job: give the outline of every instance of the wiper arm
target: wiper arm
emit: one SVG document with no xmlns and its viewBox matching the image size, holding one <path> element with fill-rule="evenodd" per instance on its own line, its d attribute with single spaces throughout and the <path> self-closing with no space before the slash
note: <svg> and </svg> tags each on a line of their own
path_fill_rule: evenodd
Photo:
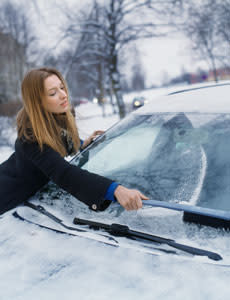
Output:
<svg viewBox="0 0 230 300">
<path fill-rule="evenodd" d="M 46 210 L 43 206 L 39 205 L 36 205 L 28 201 L 26 201 L 25 200 L 24 205 L 29 207 L 46 216 L 50 219 L 57 223 L 66 229 L 73 231 L 82 232 L 87 232 L 83 229 L 81 229 L 70 226 L 65 224 L 62 220 L 58 218 L 53 214 Z M 108 239 L 112 240 L 117 243 L 117 241 L 113 238 L 111 237 Z M 103 235 L 101 235 L 107 238 L 108 238 L 107 236 Z M 16 216 L 17 218 L 17 214 L 16 212 Z M 19 218 L 21 218 L 20 216 Z"/>
<path fill-rule="evenodd" d="M 110 225 L 93 221 L 78 218 L 74 218 L 73 222 L 74 224 L 83 225 L 87 225 L 91 228 L 96 230 L 100 229 L 104 229 L 104 230 L 112 235 L 117 236 L 119 236 L 131 238 L 138 238 L 144 240 L 150 241 L 161 244 L 166 244 L 172 247 L 194 255 L 202 256 L 206 256 L 210 259 L 217 261 L 222 260 L 222 257 L 217 253 L 198 248 L 193 247 L 186 245 L 178 243 L 174 240 L 154 235 L 149 234 L 142 232 L 132 230 L 127 226 L 119 224 L 114 223 Z"/>
</svg>

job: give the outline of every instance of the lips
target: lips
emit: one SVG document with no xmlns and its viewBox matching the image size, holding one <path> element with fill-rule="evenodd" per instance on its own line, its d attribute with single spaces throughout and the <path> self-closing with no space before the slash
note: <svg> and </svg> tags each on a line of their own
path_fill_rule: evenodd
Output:
<svg viewBox="0 0 230 300">
<path fill-rule="evenodd" d="M 65 101 L 64 102 L 60 104 L 63 108 L 64 107 L 68 105 L 68 101 L 67 100 Z"/>
</svg>

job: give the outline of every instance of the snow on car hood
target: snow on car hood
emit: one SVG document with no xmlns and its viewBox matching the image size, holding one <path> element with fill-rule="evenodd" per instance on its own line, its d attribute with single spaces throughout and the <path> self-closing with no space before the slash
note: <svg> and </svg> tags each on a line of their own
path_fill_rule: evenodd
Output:
<svg viewBox="0 0 230 300">
<path fill-rule="evenodd" d="M 230 112 L 230 83 L 228 84 L 207 86 L 200 88 L 182 91 L 183 92 L 176 92 L 171 94 L 158 97 L 154 99 L 148 104 L 134 112 L 136 114 L 147 114 L 155 112 L 218 112 Z"/>
</svg>

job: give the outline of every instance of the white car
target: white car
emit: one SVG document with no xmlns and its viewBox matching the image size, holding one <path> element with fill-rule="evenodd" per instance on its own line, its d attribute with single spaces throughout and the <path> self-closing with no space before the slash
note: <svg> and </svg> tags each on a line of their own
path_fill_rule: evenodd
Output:
<svg viewBox="0 0 230 300">
<path fill-rule="evenodd" d="M 57 245 L 58 259 L 52 264 L 44 265 L 46 283 L 53 276 L 57 276 L 59 290 L 64 287 L 62 280 L 65 276 L 59 274 L 64 267 L 66 274 L 77 275 L 72 270 L 84 272 L 81 266 L 82 256 L 74 254 L 78 249 L 95 247 L 88 241 L 98 241 L 102 248 L 91 251 L 92 258 L 85 254 L 96 267 L 105 266 L 108 262 L 99 257 L 101 252 L 103 257 L 109 256 L 113 263 L 116 255 L 115 248 L 125 249 L 121 270 L 122 276 L 128 271 L 127 279 L 116 285 L 118 277 L 108 274 L 116 274 L 116 266 L 120 261 L 115 261 L 104 278 L 102 286 L 104 291 L 115 283 L 116 287 L 126 288 L 125 282 L 134 287 L 134 294 L 139 281 L 146 287 L 142 280 L 154 278 L 160 284 L 141 290 L 145 300 L 149 295 L 144 292 L 149 289 L 157 299 L 159 295 L 167 299 L 175 299 L 167 285 L 172 279 L 168 268 L 158 269 L 163 265 L 180 267 L 182 262 L 184 267 L 181 278 L 176 271 L 172 276 L 181 287 L 184 283 L 183 276 L 189 274 L 190 281 L 187 285 L 189 291 L 198 297 L 201 290 L 194 290 L 194 278 L 199 278 L 200 283 L 209 271 L 208 266 L 219 268 L 213 275 L 213 281 L 207 279 L 204 296 L 218 295 L 212 282 L 217 282 L 217 275 L 221 280 L 222 287 L 228 286 L 228 277 L 224 277 L 230 265 L 229 244 L 229 232 L 224 230 L 230 226 L 230 84 L 226 83 L 183 91 L 160 97 L 132 113 L 107 131 L 86 149 L 73 158 L 72 163 L 90 171 L 106 176 L 128 187 L 139 189 L 150 198 L 139 211 L 127 212 L 116 203 L 112 203 L 104 212 L 94 212 L 52 183 L 47 186 L 31 199 L 27 205 L 19 207 L 12 212 L 16 218 L 12 218 L 11 212 L 5 214 L 0 221 L 2 227 L 10 221 L 26 232 L 32 231 L 34 235 L 29 236 L 29 240 L 36 240 L 43 249 L 44 234 Z M 136 283 L 131 284 L 128 277 L 137 276 L 138 272 L 132 271 L 132 267 L 143 271 Z M 162 279 L 162 272 L 168 274 L 167 280 L 158 280 L 156 274 Z M 179 292 L 182 299 L 189 295 L 183 289 Z M 83 281 L 81 276 L 80 285 L 74 291 L 82 291 Z M 60 249 L 70 256 L 65 262 Z M 60 233 L 68 234 L 68 240 L 64 240 Z M 94 279 L 97 286 L 101 281 L 100 276 Z M 227 295 L 227 289 L 222 288 L 222 295 Z M 50 262 L 52 256 L 46 256 L 46 261 Z M 145 260 L 145 267 L 139 267 Z M 165 288 L 159 288 L 162 281 Z M 51 245 L 46 239 L 45 245 Z M 194 265 L 199 266 L 194 272 Z M 40 250 L 38 256 L 45 252 Z M 17 239 L 21 237 L 18 232 Z M 17 246 L 21 243 L 17 240 Z M 86 274 L 84 278 L 89 278 Z"/>
<path fill-rule="evenodd" d="M 71 162 L 87 170 L 110 178 L 130 188 L 137 188 L 151 199 L 145 202 L 142 214 L 143 222 L 140 230 L 164 235 L 171 227 L 172 220 L 178 228 L 172 239 L 182 237 L 188 225 L 183 223 L 179 226 L 182 221 L 215 227 L 230 228 L 230 203 L 229 199 L 230 187 L 230 108 L 230 101 L 228 97 L 230 90 L 229 84 L 202 87 L 173 93 L 163 96 L 133 113 L 110 129 L 84 151 L 76 156 Z M 76 216 L 91 220 L 94 216 L 97 220 L 102 217 L 110 222 L 137 227 L 138 219 L 123 219 L 127 213 L 117 204 L 111 204 L 109 208 L 102 213 L 95 215 L 75 199 L 52 184 L 39 192 L 39 197 L 44 204 L 51 203 L 53 208 L 58 203 L 56 210 L 66 211 L 66 219 L 71 220 Z M 147 222 L 148 218 L 154 219 L 151 223 Z M 161 207 L 160 212 L 154 207 Z M 174 211 L 169 214 L 168 209 Z M 167 213 L 161 210 L 166 209 Z M 199 237 L 199 230 L 196 231 Z"/>
<path fill-rule="evenodd" d="M 162 96 L 143 108 L 133 113 L 108 131 L 85 151 L 73 159 L 73 163 L 93 172 L 106 176 L 131 188 L 137 188 L 154 200 L 163 201 L 161 205 L 170 208 L 183 210 L 200 214 L 200 222 L 205 224 L 205 218 L 201 219 L 201 215 L 212 216 L 216 218 L 220 217 L 220 226 L 230 227 L 230 203 L 229 199 L 230 185 L 230 101 L 229 96 L 230 84 L 208 86 L 172 93 L 166 96 Z M 178 202 L 189 205 L 184 207 L 178 206 Z M 155 202 L 147 201 L 148 204 L 154 205 Z M 201 207 L 192 210 L 191 206 Z M 219 226 L 211 223 L 206 225 Z M 166 202 L 171 204 L 162 204 Z"/>
</svg>

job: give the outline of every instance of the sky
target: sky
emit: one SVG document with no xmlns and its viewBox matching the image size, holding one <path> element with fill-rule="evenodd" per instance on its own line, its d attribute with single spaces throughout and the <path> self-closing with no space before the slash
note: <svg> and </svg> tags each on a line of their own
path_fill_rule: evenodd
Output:
<svg viewBox="0 0 230 300">
<path fill-rule="evenodd" d="M 172 77 L 181 75 L 183 70 L 190 70 L 194 71 L 195 69 L 191 62 L 192 61 L 191 54 L 189 50 L 188 42 L 186 38 L 179 35 L 172 38 L 160 38 L 149 40 L 142 41 L 139 49 L 142 59 L 143 66 L 146 73 L 147 85 L 155 84 L 159 84 L 166 81 Z"/>
<path fill-rule="evenodd" d="M 201 64 L 193 59 L 189 45 L 189 40 L 180 34 L 178 33 L 173 36 L 162 38 L 155 38 L 146 40 L 142 40 L 137 43 L 138 50 L 143 69 L 146 75 L 146 82 L 147 86 L 158 85 L 172 77 L 181 75 L 183 70 L 193 72 L 197 70 L 199 66 L 204 68 L 206 67 L 205 63 Z M 86 4 L 91 2 L 91 0 L 84 0 L 84 3 L 80 0 L 64 0 L 66 1 L 54 0 L 47 1 L 43 0 L 34 0 L 29 3 L 25 0 L 12 0 L 20 3 L 23 1 L 34 16 L 33 19 L 35 22 L 35 29 L 39 36 L 42 46 L 51 48 L 54 47 L 53 52 L 56 49 L 57 41 L 61 37 L 57 34 L 58 28 L 63 26 L 65 22 L 60 13 L 60 8 L 63 2 L 71 8 L 82 7 L 82 3 Z M 134 59 L 130 61 L 128 66 L 124 68 L 124 72 L 129 76 Z"/>
</svg>

